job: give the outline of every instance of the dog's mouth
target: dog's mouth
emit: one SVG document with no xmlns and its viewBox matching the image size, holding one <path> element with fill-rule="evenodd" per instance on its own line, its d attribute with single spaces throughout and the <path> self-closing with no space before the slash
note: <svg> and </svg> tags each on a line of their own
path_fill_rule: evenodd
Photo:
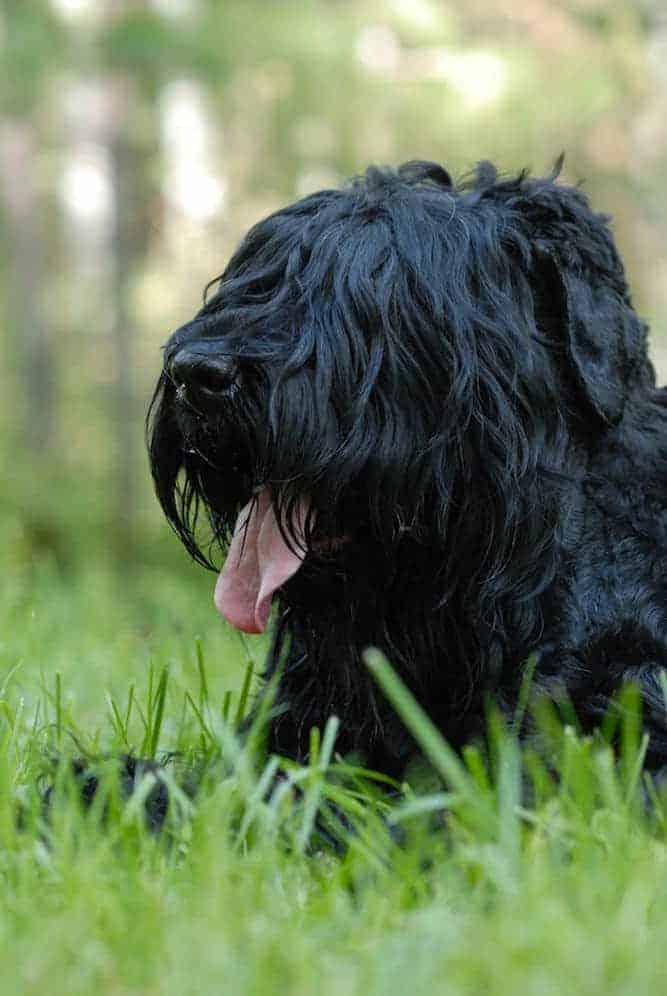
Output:
<svg viewBox="0 0 667 996">
<path fill-rule="evenodd" d="M 269 488 L 263 488 L 239 513 L 225 563 L 216 583 L 214 601 L 219 612 L 236 628 L 247 633 L 263 633 L 268 622 L 272 599 L 276 591 L 299 570 L 308 551 L 305 536 L 305 525 L 310 506 L 308 499 L 301 497 L 293 514 L 291 527 L 292 541 L 288 543 L 280 528 L 273 506 Z"/>
</svg>

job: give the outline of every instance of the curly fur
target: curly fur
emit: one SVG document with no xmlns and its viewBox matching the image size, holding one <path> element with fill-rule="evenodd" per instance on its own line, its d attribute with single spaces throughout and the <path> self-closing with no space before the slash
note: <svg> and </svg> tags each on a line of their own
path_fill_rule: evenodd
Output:
<svg viewBox="0 0 667 996">
<path fill-rule="evenodd" d="M 301 759 L 306 755 L 309 730 L 335 712 L 343 720 L 339 748 L 360 750 L 371 764 L 399 773 L 414 750 L 412 742 L 370 681 L 360 657 L 369 644 L 380 647 L 450 741 L 460 745 L 480 730 L 485 696 L 511 709 L 529 653 L 538 653 L 535 681 L 555 695 L 569 694 L 585 726 L 598 720 L 619 683 L 634 679 L 642 689 L 651 741 L 649 765 L 664 763 L 667 739 L 658 670 L 667 664 L 667 394 L 658 390 L 647 352 L 647 328 L 636 316 L 606 217 L 593 213 L 583 192 L 548 178 L 500 178 L 488 163 L 459 185 L 437 164 L 416 162 L 394 169 L 373 167 L 340 190 L 321 191 L 277 212 L 250 229 L 195 319 L 171 335 L 149 419 L 149 449 L 157 494 L 167 517 L 191 554 L 208 567 L 230 538 L 239 510 L 261 488 L 269 488 L 283 535 L 294 546 L 296 511 L 305 494 L 311 503 L 304 529 L 308 553 L 300 570 L 280 589 L 269 673 L 283 660 L 278 694 L 283 708 L 272 729 L 272 748 Z M 186 385 L 173 371 L 185 355 L 190 360 Z"/>
</svg>

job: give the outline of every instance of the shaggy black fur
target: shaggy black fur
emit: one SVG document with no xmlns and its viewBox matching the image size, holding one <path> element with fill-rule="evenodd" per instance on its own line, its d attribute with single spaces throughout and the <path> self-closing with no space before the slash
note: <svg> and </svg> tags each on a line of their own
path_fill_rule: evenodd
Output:
<svg viewBox="0 0 667 996">
<path fill-rule="evenodd" d="M 647 330 L 634 310 L 606 217 L 593 213 L 583 192 L 548 178 L 502 178 L 486 163 L 459 186 L 435 163 L 415 162 L 393 169 L 373 167 L 341 189 L 318 192 L 270 216 L 249 231 L 197 317 L 170 337 L 149 420 L 150 458 L 157 494 L 166 515 L 191 554 L 205 566 L 229 543 L 240 509 L 255 495 L 270 493 L 283 536 L 293 549 L 308 548 L 300 569 L 279 589 L 269 673 L 282 663 L 278 697 L 284 711 L 273 723 L 270 748 L 302 760 L 307 752 L 309 730 L 335 712 L 341 719 L 340 751 L 359 750 L 371 766 L 400 774 L 415 746 L 374 686 L 360 657 L 369 644 L 381 648 L 450 742 L 458 746 L 481 731 L 486 696 L 512 709 L 528 654 L 538 653 L 535 683 L 555 695 L 568 693 L 585 729 L 597 723 L 618 686 L 629 680 L 640 686 L 650 743 L 647 764 L 655 770 L 667 762 L 667 724 L 658 673 L 667 661 L 667 393 L 658 389 L 647 353 Z"/>
</svg>

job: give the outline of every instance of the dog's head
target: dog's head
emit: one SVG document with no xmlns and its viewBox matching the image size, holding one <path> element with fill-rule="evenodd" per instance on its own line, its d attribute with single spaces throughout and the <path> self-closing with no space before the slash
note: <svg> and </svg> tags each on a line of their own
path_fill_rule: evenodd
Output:
<svg viewBox="0 0 667 996">
<path fill-rule="evenodd" d="M 622 267 L 604 218 L 591 212 L 583 193 L 547 178 L 500 179 L 487 163 L 456 188 L 443 168 L 431 163 L 408 163 L 397 170 L 373 168 L 341 190 L 321 191 L 277 212 L 250 230 L 195 319 L 171 335 L 149 422 L 150 457 L 158 496 L 168 519 L 195 558 L 210 566 L 215 543 L 230 551 L 218 585 L 218 606 L 243 630 L 263 629 L 273 594 L 320 614 L 338 611 L 351 617 L 350 603 L 401 619 L 418 598 L 421 614 L 451 610 L 460 627 L 473 620 L 502 634 L 505 606 L 511 600 L 516 626 L 528 630 L 536 621 L 525 606 L 551 581 L 563 536 L 563 494 L 601 438 L 621 422 L 626 406 L 652 383 L 643 327 L 632 310 Z"/>
</svg>

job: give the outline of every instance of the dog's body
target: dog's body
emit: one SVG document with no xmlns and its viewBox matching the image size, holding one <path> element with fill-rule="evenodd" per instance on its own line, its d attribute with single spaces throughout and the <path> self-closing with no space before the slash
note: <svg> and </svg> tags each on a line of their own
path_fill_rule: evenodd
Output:
<svg viewBox="0 0 667 996">
<path fill-rule="evenodd" d="M 632 308 L 624 273 L 604 217 L 593 214 L 581 192 L 548 179 L 499 179 L 488 163 L 458 189 L 435 163 L 411 163 L 395 171 L 372 168 L 343 190 L 317 193 L 273 215 L 250 230 L 198 317 L 171 336 L 152 409 L 149 448 L 157 493 L 169 520 L 197 559 L 209 565 L 209 553 L 195 533 L 198 511 L 205 510 L 214 541 L 230 548 L 215 594 L 218 606 L 236 626 L 255 633 L 265 627 L 272 600 L 278 603 L 269 671 L 282 667 L 271 746 L 280 753 L 305 758 L 310 729 L 334 713 L 341 717 L 340 751 L 359 750 L 370 765 L 398 775 L 414 751 L 410 738 L 375 688 L 361 660 L 369 644 L 381 648 L 450 742 L 459 745 L 481 732 L 486 696 L 512 710 L 528 656 L 536 654 L 535 685 L 572 701 L 585 728 L 600 720 L 617 688 L 630 679 L 640 686 L 650 743 L 647 764 L 655 770 L 667 763 L 667 720 L 659 673 L 667 663 L 667 395 L 656 388 L 643 325 Z"/>
</svg>

